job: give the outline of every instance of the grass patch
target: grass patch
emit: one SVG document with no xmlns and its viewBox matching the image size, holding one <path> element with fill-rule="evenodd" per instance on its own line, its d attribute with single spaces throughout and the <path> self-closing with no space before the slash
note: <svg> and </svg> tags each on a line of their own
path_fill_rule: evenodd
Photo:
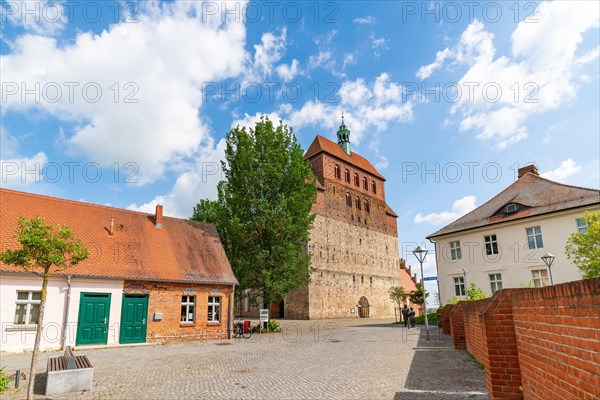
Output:
<svg viewBox="0 0 600 400">
<path fill-rule="evenodd" d="M 437 325 L 437 317 L 436 313 L 429 313 L 428 316 L 428 321 L 429 325 Z M 423 316 L 419 316 L 415 318 L 416 322 L 416 324 L 425 324 L 425 317 Z"/>
<path fill-rule="evenodd" d="M 428 321 L 429 325 L 436 326 L 438 321 L 436 313 L 429 313 L 428 316 Z M 425 317 L 423 316 L 419 316 L 415 318 L 416 324 L 420 324 L 424 325 L 425 323 Z M 391 324 L 404 324 L 404 321 L 396 321 L 398 322 L 394 322 Z"/>
</svg>

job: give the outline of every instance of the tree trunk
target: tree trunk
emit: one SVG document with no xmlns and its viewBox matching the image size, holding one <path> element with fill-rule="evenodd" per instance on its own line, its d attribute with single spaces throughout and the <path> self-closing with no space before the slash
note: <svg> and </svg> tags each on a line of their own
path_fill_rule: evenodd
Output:
<svg viewBox="0 0 600 400">
<path fill-rule="evenodd" d="M 29 400 L 33 399 L 34 392 L 35 378 L 35 374 L 40 342 L 42 334 L 43 323 L 43 319 L 44 315 L 48 281 L 49 275 L 49 270 L 44 270 L 43 281 L 41 292 L 41 300 L 38 321 L 37 325 L 35 342 L 32 357 L 30 371 L 30 376 L 28 386 L 27 399 Z"/>
</svg>

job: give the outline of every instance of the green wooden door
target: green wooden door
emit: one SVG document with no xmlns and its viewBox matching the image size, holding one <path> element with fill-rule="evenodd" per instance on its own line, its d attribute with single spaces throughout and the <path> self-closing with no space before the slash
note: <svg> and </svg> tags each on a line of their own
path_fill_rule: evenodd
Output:
<svg viewBox="0 0 600 400">
<path fill-rule="evenodd" d="M 120 343 L 142 343 L 146 341 L 147 316 L 148 308 L 148 295 L 138 295 L 124 294 L 123 297 L 121 317 Z"/>
<path fill-rule="evenodd" d="M 110 293 L 81 293 L 78 322 L 78 328 L 77 332 L 76 345 L 97 344 L 107 344 L 108 328 L 110 304 Z"/>
</svg>

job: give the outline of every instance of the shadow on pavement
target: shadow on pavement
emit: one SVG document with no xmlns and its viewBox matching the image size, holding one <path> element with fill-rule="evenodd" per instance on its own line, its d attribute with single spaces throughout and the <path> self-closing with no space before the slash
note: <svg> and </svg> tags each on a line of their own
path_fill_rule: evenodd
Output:
<svg viewBox="0 0 600 400">
<path fill-rule="evenodd" d="M 423 399 L 437 399 L 441 400 L 454 399 L 488 399 L 485 384 L 485 373 L 481 368 L 469 359 L 466 352 L 462 350 L 454 350 L 452 344 L 450 336 L 442 334 L 440 328 L 429 326 L 430 340 L 426 341 L 425 328 L 421 329 L 405 385 L 406 391 L 398 392 L 394 395 L 394 400 L 405 400 L 418 398 Z"/>
</svg>

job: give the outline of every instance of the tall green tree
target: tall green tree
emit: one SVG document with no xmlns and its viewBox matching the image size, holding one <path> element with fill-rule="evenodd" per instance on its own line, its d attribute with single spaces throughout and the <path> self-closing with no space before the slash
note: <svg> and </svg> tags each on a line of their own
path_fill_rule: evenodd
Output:
<svg viewBox="0 0 600 400">
<path fill-rule="evenodd" d="M 239 290 L 250 290 L 253 296 L 261 296 L 264 305 L 283 299 L 291 290 L 310 282 L 310 256 L 306 250 L 314 215 L 310 212 L 316 197 L 316 183 L 311 166 L 304 158 L 304 153 L 291 129 L 281 123 L 276 126 L 267 118 L 261 118 L 252 129 L 236 127 L 226 135 L 225 161 L 221 163 L 225 179 L 218 184 L 218 201 L 201 200 L 194 209 L 192 220 L 212 222 L 216 225 L 232 267 L 240 284 Z"/>
<path fill-rule="evenodd" d="M 42 277 L 41 300 L 38 317 L 36 335 L 30 369 L 27 398 L 32 400 L 34 386 L 37 358 L 43 325 L 48 281 L 51 274 L 73 266 L 84 260 L 88 257 L 88 252 L 80 240 L 76 238 L 72 229 L 63 225 L 58 225 L 54 228 L 46 223 L 41 217 L 35 217 L 29 220 L 21 216 L 18 222 L 16 238 L 21 247 L 14 250 L 7 250 L 0 253 L 0 260 L 7 265 L 13 265 Z"/>
<path fill-rule="evenodd" d="M 566 250 L 567 257 L 573 261 L 582 273 L 584 279 L 600 276 L 600 212 L 596 213 L 591 213 L 587 212 L 581 219 L 587 226 L 586 231 L 571 234 L 567 241 Z"/>
</svg>

